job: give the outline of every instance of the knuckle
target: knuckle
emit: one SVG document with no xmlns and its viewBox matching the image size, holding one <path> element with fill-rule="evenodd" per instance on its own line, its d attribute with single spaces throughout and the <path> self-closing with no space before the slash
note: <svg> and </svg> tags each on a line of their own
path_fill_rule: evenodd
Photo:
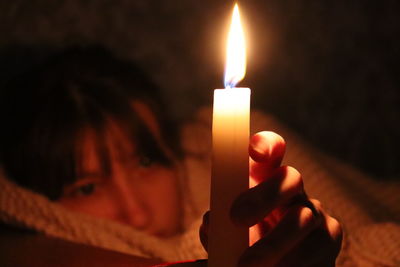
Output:
<svg viewBox="0 0 400 267">
<path fill-rule="evenodd" d="M 298 229 L 303 229 L 312 228 L 316 223 L 316 219 L 311 209 L 308 207 L 303 206 L 299 205 L 299 206 L 294 207 L 286 214 L 285 219 L 286 220 L 290 222 L 291 222 L 292 226 L 295 226 L 300 228 Z"/>
<path fill-rule="evenodd" d="M 343 230 L 341 225 L 338 220 L 330 216 L 328 216 L 328 225 L 330 234 L 332 238 L 335 242 L 341 242 L 343 235 Z"/>
<path fill-rule="evenodd" d="M 289 178 L 293 188 L 297 191 L 301 191 L 303 188 L 303 180 L 301 175 L 299 171 L 294 168 L 290 166 L 286 166 L 285 168 L 287 177 Z"/>
<path fill-rule="evenodd" d="M 309 225 L 313 225 L 315 222 L 315 217 L 312 210 L 311 209 L 307 207 L 303 207 L 301 210 L 301 218 L 300 218 L 302 222 L 305 226 Z"/>
<path fill-rule="evenodd" d="M 302 219 L 306 221 L 307 222 L 312 222 L 314 218 L 314 215 L 312 211 L 309 207 L 303 207 L 301 211 L 302 214 L 301 215 Z"/>
<path fill-rule="evenodd" d="M 315 199 L 310 199 L 310 200 L 316 209 L 319 211 L 323 210 L 323 208 L 322 204 L 319 200 Z"/>
</svg>

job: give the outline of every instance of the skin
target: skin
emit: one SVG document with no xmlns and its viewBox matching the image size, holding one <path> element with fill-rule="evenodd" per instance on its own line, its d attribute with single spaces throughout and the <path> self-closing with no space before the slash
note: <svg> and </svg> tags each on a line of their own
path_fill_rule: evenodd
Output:
<svg viewBox="0 0 400 267">
<path fill-rule="evenodd" d="M 308 198 L 304 190 L 301 175 L 295 168 L 280 165 L 285 153 L 285 142 L 282 137 L 272 132 L 259 132 L 251 138 L 249 147 L 251 188 L 239 196 L 234 202 L 231 209 L 231 219 L 235 224 L 245 227 L 251 227 L 250 234 L 251 246 L 243 252 L 237 266 L 335 266 L 335 260 L 340 250 L 342 239 L 342 230 L 338 221 L 326 213 L 318 200 Z M 205 248 L 207 248 L 209 216 L 207 212 L 203 218 L 203 223 L 200 229 L 200 238 Z"/>
<path fill-rule="evenodd" d="M 82 160 L 80 164 L 80 175 L 75 183 L 64 188 L 64 194 L 59 200 L 60 204 L 71 210 L 92 215 L 96 217 L 108 219 L 132 226 L 137 229 L 159 237 L 168 237 L 179 233 L 182 229 L 182 204 L 178 176 L 175 166 L 163 166 L 139 155 L 136 150 L 135 142 L 129 139 L 124 132 L 114 121 L 110 120 L 106 134 L 106 143 L 109 153 L 111 169 L 110 175 L 105 176 L 102 171 L 100 161 L 96 149 L 95 141 L 96 135 L 92 129 L 87 129 L 83 135 L 82 148 Z M 172 154 L 167 148 L 162 139 L 154 116 L 147 106 L 139 102 L 135 102 L 131 105 L 143 120 L 158 144 L 169 158 Z"/>
</svg>

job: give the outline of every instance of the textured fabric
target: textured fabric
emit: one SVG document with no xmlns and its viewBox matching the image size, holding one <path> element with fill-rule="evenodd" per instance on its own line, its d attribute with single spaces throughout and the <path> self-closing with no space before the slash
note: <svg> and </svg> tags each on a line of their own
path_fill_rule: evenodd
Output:
<svg viewBox="0 0 400 267">
<path fill-rule="evenodd" d="M 32 229 L 50 236 L 80 243 L 91 245 L 135 255 L 152 258 L 159 258 L 166 261 L 182 260 L 192 258 L 205 258 L 205 253 L 198 241 L 198 230 L 200 221 L 198 220 L 192 223 L 184 234 L 170 239 L 161 239 L 145 234 L 130 227 L 110 221 L 93 218 L 84 214 L 79 214 L 71 212 L 39 195 L 21 188 L 10 182 L 2 176 L 0 179 L 0 186 L 1 190 L 0 199 L 0 220 L 5 223 L 21 227 Z"/>
<path fill-rule="evenodd" d="M 160 258 L 166 261 L 174 261 L 207 257 L 197 238 L 201 215 L 208 207 L 210 167 L 211 137 L 210 132 L 211 114 L 209 109 L 201 109 L 193 122 L 184 126 L 182 130 L 182 144 L 187 155 L 183 163 L 187 181 L 187 209 L 187 229 L 184 234 L 165 240 L 146 235 L 129 227 L 111 221 L 96 219 L 86 215 L 73 213 L 37 194 L 17 186 L 2 176 L 0 180 L 0 220 L 6 223 L 35 230 L 50 236 L 146 257 Z M 287 151 L 284 164 L 295 166 L 302 174 L 307 192 L 311 197 L 319 199 L 327 210 L 342 223 L 344 234 L 343 248 L 337 261 L 337 266 L 400 266 L 400 218 L 400 185 L 396 183 L 379 183 L 372 180 L 348 166 L 329 157 L 310 147 L 273 118 L 254 111 L 252 115 L 252 133 L 262 130 L 273 130 L 282 135 L 287 141 Z"/>
</svg>

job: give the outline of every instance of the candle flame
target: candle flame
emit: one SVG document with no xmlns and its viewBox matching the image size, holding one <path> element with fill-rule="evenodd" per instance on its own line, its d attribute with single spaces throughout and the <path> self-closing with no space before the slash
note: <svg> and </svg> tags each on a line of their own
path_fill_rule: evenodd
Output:
<svg viewBox="0 0 400 267">
<path fill-rule="evenodd" d="M 228 37 L 227 46 L 227 53 L 225 75 L 225 79 L 224 83 L 226 88 L 233 88 L 239 82 L 244 78 L 246 70 L 246 47 L 243 29 L 241 23 L 240 18 L 239 9 L 237 4 L 235 4 L 232 17 L 231 25 Z"/>
</svg>

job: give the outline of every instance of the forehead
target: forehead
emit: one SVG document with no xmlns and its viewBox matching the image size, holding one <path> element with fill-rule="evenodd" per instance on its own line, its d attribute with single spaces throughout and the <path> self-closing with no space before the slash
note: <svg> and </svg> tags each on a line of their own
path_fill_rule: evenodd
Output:
<svg viewBox="0 0 400 267">
<path fill-rule="evenodd" d="M 116 118 L 113 116 L 105 116 L 101 124 L 99 125 L 94 124 L 83 128 L 80 135 L 80 139 L 81 145 L 84 151 L 96 151 L 101 146 L 115 149 L 121 152 L 133 152 L 137 146 L 136 143 L 140 142 L 141 133 L 145 133 L 151 138 L 155 138 L 158 142 L 160 138 L 160 130 L 155 115 L 147 105 L 141 101 L 131 101 L 130 105 L 132 110 L 131 114 L 127 117 Z"/>
<path fill-rule="evenodd" d="M 105 125 L 105 129 L 102 131 L 97 131 L 92 128 L 87 128 L 82 131 L 81 139 L 78 146 L 78 161 L 77 168 L 78 173 L 82 172 L 109 172 L 111 162 L 115 160 L 120 160 L 125 157 L 135 154 L 136 148 L 136 142 L 133 136 L 128 134 L 129 133 L 116 123 L 111 121 Z"/>
<path fill-rule="evenodd" d="M 136 112 L 139 118 L 144 122 L 151 132 L 155 137 L 159 138 L 160 132 L 159 124 L 158 123 L 155 115 L 148 105 L 141 101 L 132 101 L 131 104 L 132 109 Z"/>
<path fill-rule="evenodd" d="M 135 134 L 130 131 L 128 126 L 124 127 L 120 124 L 113 120 L 110 120 L 106 125 L 104 140 L 111 154 L 132 154 L 137 148 L 137 143 L 141 141 L 137 139 L 141 136 L 137 133 Z M 146 127 L 145 124 L 140 124 L 135 127 L 137 132 L 143 131 L 145 129 L 140 129 L 140 127 Z"/>
<path fill-rule="evenodd" d="M 102 127 L 98 129 L 89 126 L 84 128 L 81 132 L 80 137 L 82 144 L 83 145 L 88 148 L 92 148 L 103 145 L 110 147 L 112 146 L 117 147 L 121 150 L 133 150 L 135 146 L 136 140 L 139 136 L 139 131 L 147 131 L 147 129 L 143 129 L 143 127 L 147 128 L 146 124 L 138 121 L 134 122 L 119 122 L 114 119 L 108 118 Z M 132 125 L 132 128 L 128 125 L 129 123 L 136 124 L 141 124 L 139 125 Z"/>
</svg>

